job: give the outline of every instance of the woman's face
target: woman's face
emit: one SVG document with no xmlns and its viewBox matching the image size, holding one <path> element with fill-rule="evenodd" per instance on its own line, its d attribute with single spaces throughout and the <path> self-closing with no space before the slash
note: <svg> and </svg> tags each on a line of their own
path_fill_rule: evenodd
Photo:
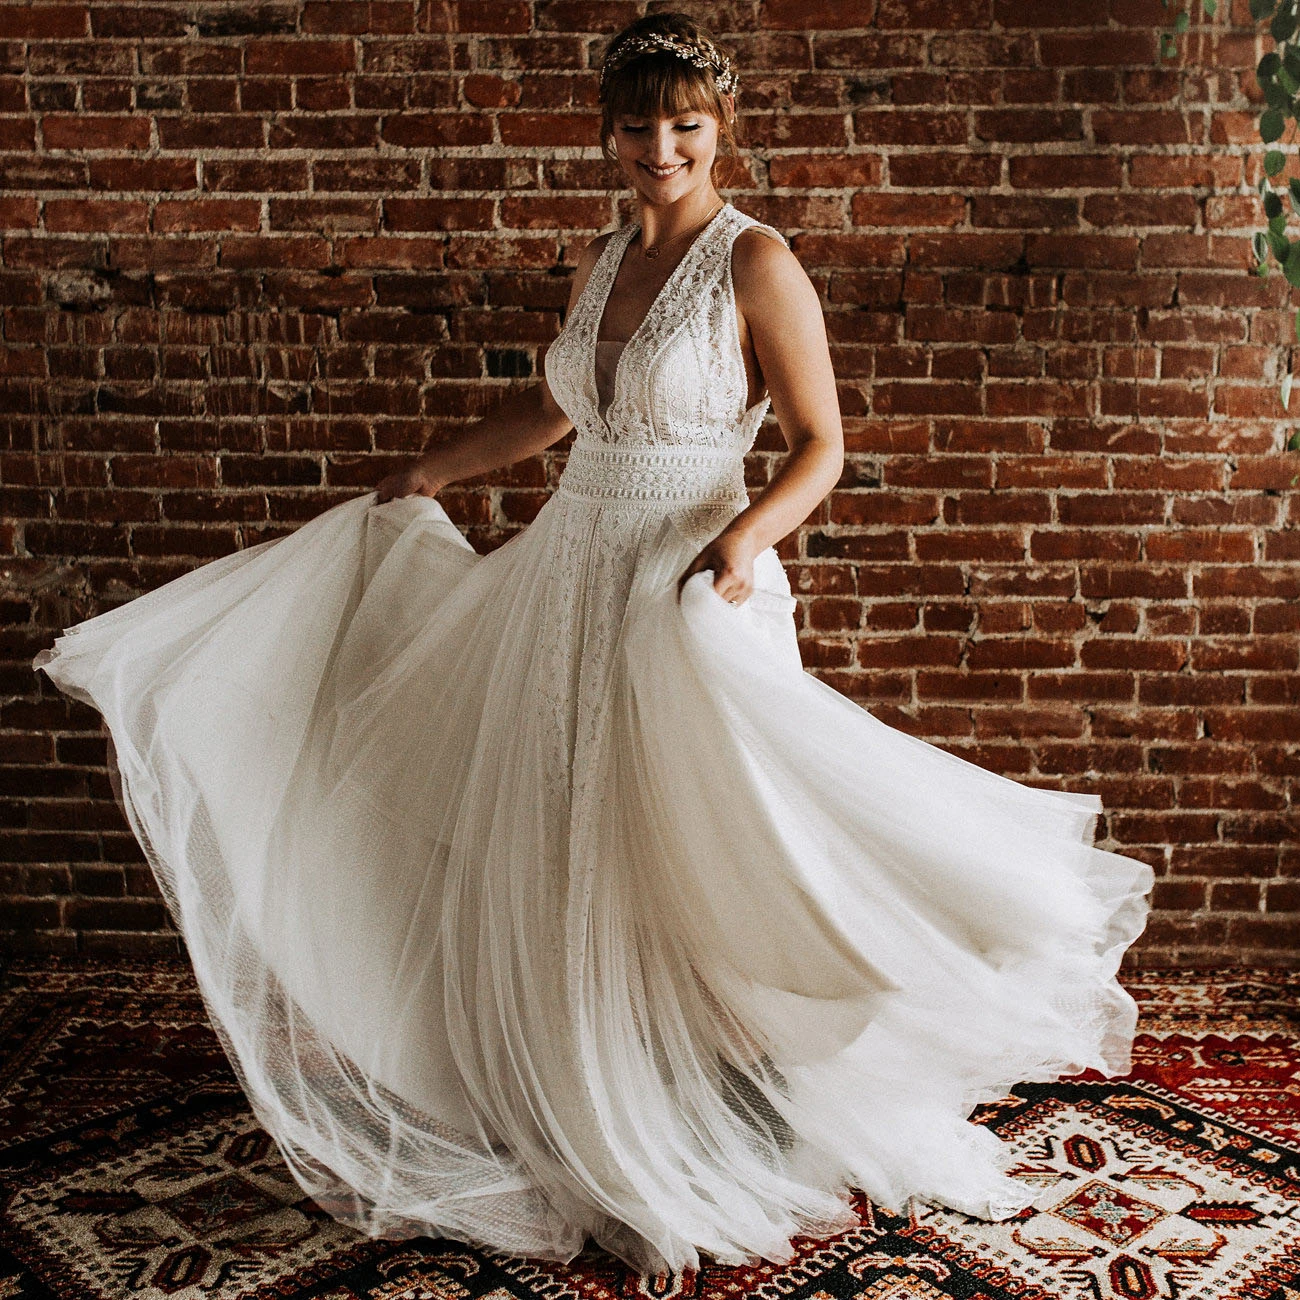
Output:
<svg viewBox="0 0 1300 1300">
<path fill-rule="evenodd" d="M 621 115 L 614 119 L 614 142 L 622 170 L 645 201 L 656 205 L 672 203 L 698 187 L 712 186 L 710 177 L 718 146 L 719 121 L 708 112 L 688 112 L 672 117 L 653 117 L 643 118 Z"/>
</svg>

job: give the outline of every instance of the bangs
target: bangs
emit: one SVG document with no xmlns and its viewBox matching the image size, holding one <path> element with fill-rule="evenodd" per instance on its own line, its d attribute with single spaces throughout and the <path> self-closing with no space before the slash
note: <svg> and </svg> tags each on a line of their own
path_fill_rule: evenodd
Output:
<svg viewBox="0 0 1300 1300">
<path fill-rule="evenodd" d="M 637 118 L 672 117 L 688 113 L 705 113 L 718 117 L 718 98 L 711 74 L 669 54 L 654 54 L 636 59 L 613 77 L 608 96 L 609 117 L 624 116 Z"/>
</svg>

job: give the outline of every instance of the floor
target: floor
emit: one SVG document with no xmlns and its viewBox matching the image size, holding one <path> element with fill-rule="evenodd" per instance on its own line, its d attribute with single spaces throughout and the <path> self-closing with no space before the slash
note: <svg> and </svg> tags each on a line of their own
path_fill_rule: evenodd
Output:
<svg viewBox="0 0 1300 1300">
<path fill-rule="evenodd" d="M 860 1297 L 864 1300 L 1043 1300 L 1055 1296 L 1099 1300 L 1287 1300 L 1300 1294 L 1300 970 L 1145 971 L 1121 977 L 1142 1008 L 1131 1075 L 1110 1081 L 1087 1074 L 1051 1085 L 1023 1085 L 972 1115 L 1017 1148 L 1013 1174 L 1042 1192 L 1033 1206 L 1014 1220 L 992 1225 L 931 1207 L 909 1217 L 891 1216 L 860 1197 L 861 1226 L 829 1241 L 802 1241 L 792 1263 L 641 1278 L 593 1248 L 565 1266 L 483 1253 L 447 1240 L 370 1241 L 330 1219 L 294 1185 L 235 1084 L 185 964 L 13 960 L 0 978 L 0 1300 L 255 1297 L 282 1300 L 459 1300 L 464 1297 L 736 1296 L 745 1292 L 786 1300 Z"/>
</svg>

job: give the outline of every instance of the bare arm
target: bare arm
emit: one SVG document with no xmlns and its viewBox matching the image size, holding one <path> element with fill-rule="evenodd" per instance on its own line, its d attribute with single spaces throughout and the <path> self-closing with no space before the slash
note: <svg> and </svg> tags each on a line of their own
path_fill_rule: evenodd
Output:
<svg viewBox="0 0 1300 1300">
<path fill-rule="evenodd" d="M 747 539 L 754 554 L 775 543 L 803 522 L 837 482 L 843 467 L 843 436 L 838 399 L 821 306 L 814 286 L 792 252 L 761 232 L 736 241 L 734 274 L 738 305 L 748 324 L 754 348 L 770 394 L 772 408 L 790 450 L 766 488 L 727 528 Z"/>
<path fill-rule="evenodd" d="M 377 486 L 378 502 L 415 493 L 432 496 L 450 482 L 470 478 L 536 454 L 568 433 L 573 425 L 555 400 L 543 374 L 538 383 L 504 398 L 491 413 L 449 439 L 429 445 L 411 465 L 381 480 Z M 606 237 L 599 236 L 585 247 L 571 282 L 568 310 L 572 312 Z"/>
<path fill-rule="evenodd" d="M 843 434 L 837 394 L 821 306 L 815 288 L 792 251 L 762 232 L 742 232 L 733 245 L 733 273 L 738 307 L 748 326 L 753 344 L 789 452 L 765 489 L 706 546 L 679 579 L 679 587 L 695 570 L 713 568 L 715 590 L 740 604 L 752 591 L 752 559 L 801 524 L 838 481 L 843 465 Z"/>
<path fill-rule="evenodd" d="M 565 435 L 573 425 L 555 401 L 543 376 L 539 383 L 505 397 L 490 414 L 480 419 L 464 431 L 426 447 L 417 462 L 424 466 L 428 478 L 440 488 L 450 482 L 467 479 L 536 454 Z"/>
</svg>

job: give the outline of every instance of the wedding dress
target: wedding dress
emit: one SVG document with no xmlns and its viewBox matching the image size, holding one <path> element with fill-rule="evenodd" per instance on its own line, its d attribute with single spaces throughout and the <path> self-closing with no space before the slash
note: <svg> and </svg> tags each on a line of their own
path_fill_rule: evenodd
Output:
<svg viewBox="0 0 1300 1300">
<path fill-rule="evenodd" d="M 643 1272 L 790 1257 L 792 1234 L 829 1235 L 854 1225 L 850 1187 L 899 1212 L 911 1198 L 993 1220 L 1019 1213 L 1036 1192 L 1007 1173 L 1015 1152 L 969 1115 L 1019 1082 L 1129 1069 L 1137 1006 L 1115 977 L 1123 953 L 1146 925 L 1151 867 L 1093 845 L 1099 797 L 1027 787 L 890 727 L 802 669 L 789 582 L 773 548 L 756 557 L 753 595 L 732 607 L 700 571 L 677 593 L 677 575 L 748 501 L 742 465 L 769 403 L 749 405 L 731 277 L 732 242 L 749 226 L 782 236 L 727 203 L 692 242 L 637 331 L 599 368 L 594 361 L 602 312 L 636 222 L 614 231 L 544 364 L 550 387 L 578 431 L 556 490 L 528 527 L 488 554 L 476 553 L 434 498 L 360 496 L 326 510 L 287 536 L 247 547 L 66 630 L 34 660 L 64 692 L 100 710 L 111 734 L 116 790 L 184 940 L 208 1011 L 253 1109 L 300 1183 L 330 1214 L 372 1236 L 440 1235 L 505 1252 L 569 1261 L 589 1237 Z"/>
</svg>

